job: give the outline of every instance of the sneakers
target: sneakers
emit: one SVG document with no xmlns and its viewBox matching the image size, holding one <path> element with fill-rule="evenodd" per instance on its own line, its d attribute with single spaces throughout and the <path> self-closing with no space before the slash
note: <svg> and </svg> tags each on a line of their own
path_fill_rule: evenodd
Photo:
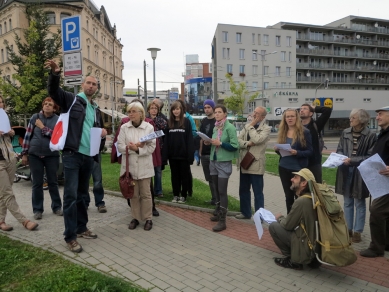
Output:
<svg viewBox="0 0 389 292">
<path fill-rule="evenodd" d="M 174 196 L 173 200 L 171 201 L 174 203 L 178 203 L 179 199 L 179 197 L 178 196 Z"/>
<path fill-rule="evenodd" d="M 77 235 L 78 238 L 82 238 L 81 237 L 83 238 L 90 239 L 96 239 L 97 237 L 97 235 L 93 233 L 93 232 L 88 229 L 88 230 L 85 231 L 85 232 L 78 234 Z"/>
<path fill-rule="evenodd" d="M 352 242 L 357 243 L 361 242 L 361 233 L 357 232 L 354 232 L 352 238 Z"/>
<path fill-rule="evenodd" d="M 303 265 L 301 264 L 295 263 L 291 261 L 290 257 L 285 257 L 283 258 L 274 258 L 274 262 L 279 266 L 286 268 L 288 268 L 296 270 L 303 270 Z"/>
<path fill-rule="evenodd" d="M 243 214 L 239 214 L 234 217 L 237 219 L 252 219 L 245 216 Z"/>
<path fill-rule="evenodd" d="M 364 257 L 374 258 L 375 257 L 380 257 L 384 256 L 384 253 L 379 253 L 369 248 L 361 251 L 360 250 L 360 255 Z"/>
<path fill-rule="evenodd" d="M 34 218 L 35 220 L 39 220 L 42 219 L 42 214 L 43 213 L 38 212 L 34 213 Z"/>
<path fill-rule="evenodd" d="M 56 215 L 59 216 L 63 216 L 63 211 L 60 209 L 57 210 L 52 212 Z"/>
<path fill-rule="evenodd" d="M 81 245 L 75 240 L 73 240 L 67 243 L 67 245 L 68 249 L 73 252 L 78 253 L 79 253 L 83 250 Z"/>
<path fill-rule="evenodd" d="M 97 207 L 99 213 L 106 213 L 107 211 L 107 209 L 105 205 L 102 205 Z"/>
<path fill-rule="evenodd" d="M 177 202 L 182 204 L 185 203 L 186 203 L 186 198 L 184 197 L 180 197 L 178 201 Z"/>
</svg>

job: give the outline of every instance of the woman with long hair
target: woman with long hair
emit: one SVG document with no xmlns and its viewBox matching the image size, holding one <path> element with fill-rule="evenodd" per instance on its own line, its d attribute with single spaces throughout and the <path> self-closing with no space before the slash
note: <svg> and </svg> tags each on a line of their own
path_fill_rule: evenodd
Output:
<svg viewBox="0 0 389 292">
<path fill-rule="evenodd" d="M 308 158 L 313 154 L 312 141 L 310 133 L 302 124 L 299 113 L 294 109 L 286 109 L 283 114 L 279 129 L 277 143 L 280 144 L 290 144 L 291 149 L 289 150 L 287 154 L 281 155 L 278 148 L 273 147 L 280 156 L 279 165 L 279 174 L 284 191 L 286 200 L 287 213 L 289 213 L 294 202 L 295 196 L 294 192 L 290 189 L 291 183 L 291 179 L 294 175 L 293 172 L 298 172 L 299 170 L 308 166 Z"/>
<path fill-rule="evenodd" d="M 218 232 L 226 229 L 226 217 L 228 209 L 228 195 L 227 197 L 228 180 L 232 172 L 232 160 L 237 157 L 237 151 L 239 146 L 236 129 L 227 119 L 227 109 L 222 105 L 216 105 L 214 109 L 215 120 L 216 120 L 211 142 L 204 142 L 205 146 L 211 144 L 210 165 L 210 174 L 215 186 L 216 206 L 214 214 L 210 219 L 211 221 L 218 222 L 216 226 L 212 227 L 214 232 Z"/>
<path fill-rule="evenodd" d="M 21 211 L 16 201 L 12 188 L 12 186 L 16 170 L 16 155 L 13 149 L 11 139 L 15 134 L 13 129 L 6 133 L 0 130 L 0 230 L 5 231 L 9 231 L 13 230 L 13 227 L 5 223 L 5 218 L 8 209 L 14 217 L 28 230 L 33 230 L 37 228 L 38 224 L 27 219 Z M 0 109 L 5 109 L 5 105 L 3 97 L 0 96 Z"/>
<path fill-rule="evenodd" d="M 337 149 L 337 153 L 347 156 L 348 158 L 344 159 L 344 163 L 337 168 L 335 188 L 335 192 L 344 196 L 344 212 L 350 236 L 353 242 L 357 243 L 361 241 L 361 235 L 364 229 L 366 213 L 366 204 L 365 199 L 369 196 L 369 192 L 357 168 L 361 162 L 370 157 L 373 148 L 377 138 L 375 133 L 371 132 L 367 126 L 369 121 L 370 117 L 367 111 L 363 109 L 353 109 L 350 114 L 350 127 L 344 130 L 340 138 Z"/>
<path fill-rule="evenodd" d="M 173 189 L 173 198 L 172 202 L 185 203 L 189 192 L 190 184 L 188 173 L 190 172 L 190 165 L 193 164 L 194 156 L 194 147 L 191 123 L 185 116 L 185 112 L 183 106 L 179 101 L 174 101 L 171 106 L 169 114 L 168 127 L 165 138 L 163 150 L 163 164 L 165 165 L 169 161 L 171 172 L 171 181 Z"/>
</svg>

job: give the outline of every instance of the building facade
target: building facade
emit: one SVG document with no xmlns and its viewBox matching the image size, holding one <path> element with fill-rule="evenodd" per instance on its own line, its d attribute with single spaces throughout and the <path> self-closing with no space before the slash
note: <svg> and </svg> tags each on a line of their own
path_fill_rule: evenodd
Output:
<svg viewBox="0 0 389 292">
<path fill-rule="evenodd" d="M 81 15 L 81 39 L 82 57 L 83 77 L 90 74 L 95 76 L 100 82 L 101 88 L 96 100 L 99 106 L 103 109 L 115 110 L 120 111 L 123 106 L 119 99 L 122 97 L 122 90 L 124 86 L 124 82 L 122 72 L 124 68 L 122 60 L 122 51 L 123 47 L 116 35 L 116 25 L 112 26 L 104 7 L 99 8 L 90 0 L 70 0 L 64 1 L 52 0 L 46 1 L 39 1 L 47 15 L 52 31 L 55 32 L 61 28 L 61 19 L 70 16 L 77 15 Z M 0 0 L 0 68 L 2 75 L 11 78 L 15 71 L 11 63 L 8 58 L 4 43 L 6 39 L 15 50 L 16 46 L 14 40 L 15 33 L 23 39 L 23 29 L 28 28 L 28 22 L 25 13 L 25 5 L 29 3 L 35 3 L 38 1 L 28 0 Z M 111 117 L 105 117 L 105 122 L 110 123 Z"/>
</svg>

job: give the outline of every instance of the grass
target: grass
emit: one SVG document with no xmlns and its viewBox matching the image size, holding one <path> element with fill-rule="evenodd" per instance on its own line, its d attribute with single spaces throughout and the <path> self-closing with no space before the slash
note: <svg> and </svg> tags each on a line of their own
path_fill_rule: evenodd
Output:
<svg viewBox="0 0 389 292">
<path fill-rule="evenodd" d="M 119 278 L 114 278 L 78 265 L 48 251 L 13 240 L 5 236 L 0 235 L 0 252 L 1 256 L 0 265 L 0 291 L 27 292 L 39 291 L 40 292 L 84 291 L 99 292 L 106 291 L 113 292 L 127 291 L 131 292 L 142 291 L 147 291 L 136 286 Z"/>
</svg>

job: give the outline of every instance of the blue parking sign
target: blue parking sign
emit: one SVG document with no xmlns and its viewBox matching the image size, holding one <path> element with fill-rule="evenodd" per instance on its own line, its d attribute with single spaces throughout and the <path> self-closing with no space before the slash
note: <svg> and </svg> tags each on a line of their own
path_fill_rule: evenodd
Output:
<svg viewBox="0 0 389 292">
<path fill-rule="evenodd" d="M 64 53 L 81 50 L 81 18 L 82 17 L 79 15 L 68 17 L 61 19 L 62 41 L 62 48 Z"/>
</svg>

